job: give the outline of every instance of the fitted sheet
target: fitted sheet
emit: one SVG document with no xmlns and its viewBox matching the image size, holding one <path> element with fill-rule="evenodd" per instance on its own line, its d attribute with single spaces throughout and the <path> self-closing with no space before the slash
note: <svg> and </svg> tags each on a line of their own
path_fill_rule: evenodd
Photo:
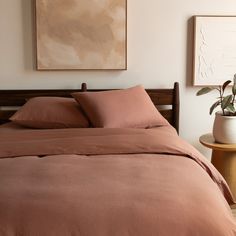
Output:
<svg viewBox="0 0 236 236">
<path fill-rule="evenodd" d="M 202 235 L 217 236 L 236 235 L 236 226 L 229 207 L 234 201 L 229 188 L 220 174 L 197 150 L 181 139 L 171 127 L 161 127 L 154 129 L 72 129 L 48 130 L 18 130 L 10 129 L 0 133 L 0 235 L 40 235 L 49 236 L 53 235 L 124 236 L 159 235 L 163 236 L 180 235 Z"/>
</svg>

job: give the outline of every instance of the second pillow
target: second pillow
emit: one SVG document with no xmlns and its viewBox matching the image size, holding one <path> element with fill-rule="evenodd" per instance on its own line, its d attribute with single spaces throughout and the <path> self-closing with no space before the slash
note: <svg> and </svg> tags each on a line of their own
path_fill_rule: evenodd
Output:
<svg viewBox="0 0 236 236">
<path fill-rule="evenodd" d="M 148 128 L 158 126 L 168 125 L 167 120 L 161 115 L 152 102 L 149 96 L 145 90 L 142 86 L 138 86 L 127 89 L 106 91 L 100 92 L 83 92 L 73 93 L 72 95 L 78 102 L 90 120 L 94 127 L 113 128 Z"/>
</svg>

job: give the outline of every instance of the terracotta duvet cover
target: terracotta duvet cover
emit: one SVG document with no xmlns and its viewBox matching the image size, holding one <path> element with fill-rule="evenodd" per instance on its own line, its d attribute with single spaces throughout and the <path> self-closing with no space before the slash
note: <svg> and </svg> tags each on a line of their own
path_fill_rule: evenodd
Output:
<svg viewBox="0 0 236 236">
<path fill-rule="evenodd" d="M 0 129 L 0 236 L 7 236 L 172 236 L 227 236 L 236 235 L 236 225 L 230 211 L 229 205 L 234 201 L 225 181 L 212 165 L 192 147 L 177 136 L 173 128 L 169 127 L 161 127 L 153 129 L 68 129 L 45 130 Z"/>
</svg>

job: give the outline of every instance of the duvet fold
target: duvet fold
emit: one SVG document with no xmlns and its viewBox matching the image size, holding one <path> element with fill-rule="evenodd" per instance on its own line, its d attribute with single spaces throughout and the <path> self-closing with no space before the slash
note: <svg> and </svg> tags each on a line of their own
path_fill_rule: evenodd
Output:
<svg viewBox="0 0 236 236">
<path fill-rule="evenodd" d="M 106 129 L 102 128 L 84 129 L 73 129 L 27 130 L 21 130 L 17 132 L 12 131 L 0 133 L 0 158 L 26 156 L 30 156 L 35 155 L 39 156 L 65 154 L 92 155 L 130 154 L 163 154 L 178 155 L 193 159 L 196 162 L 204 169 L 218 186 L 222 192 L 229 204 L 233 204 L 235 201 L 225 181 L 220 174 L 211 163 L 204 158 L 198 151 L 178 136 L 173 128 L 169 126 L 164 126 L 159 128 L 149 129 Z"/>
</svg>

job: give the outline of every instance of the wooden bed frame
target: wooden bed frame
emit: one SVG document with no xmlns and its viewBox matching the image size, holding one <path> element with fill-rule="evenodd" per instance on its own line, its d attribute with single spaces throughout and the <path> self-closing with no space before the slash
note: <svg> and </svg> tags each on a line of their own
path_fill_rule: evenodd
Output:
<svg viewBox="0 0 236 236">
<path fill-rule="evenodd" d="M 28 99 L 33 97 L 44 96 L 70 97 L 71 97 L 71 93 L 80 91 L 84 92 L 85 91 L 107 91 L 102 89 L 96 90 L 91 90 L 87 89 L 86 83 L 81 84 L 81 89 L 74 90 L 13 90 L 0 90 L 0 124 L 8 122 L 11 115 L 15 113 L 17 107 L 24 105 L 27 100 Z M 178 82 L 174 82 L 174 88 L 168 89 L 148 89 L 146 90 L 154 104 L 164 117 L 169 121 L 171 125 L 173 125 L 178 133 L 179 129 L 179 86 Z M 169 104 L 171 107 L 166 108 Z M 164 105 L 164 108 L 159 107 Z"/>
</svg>

